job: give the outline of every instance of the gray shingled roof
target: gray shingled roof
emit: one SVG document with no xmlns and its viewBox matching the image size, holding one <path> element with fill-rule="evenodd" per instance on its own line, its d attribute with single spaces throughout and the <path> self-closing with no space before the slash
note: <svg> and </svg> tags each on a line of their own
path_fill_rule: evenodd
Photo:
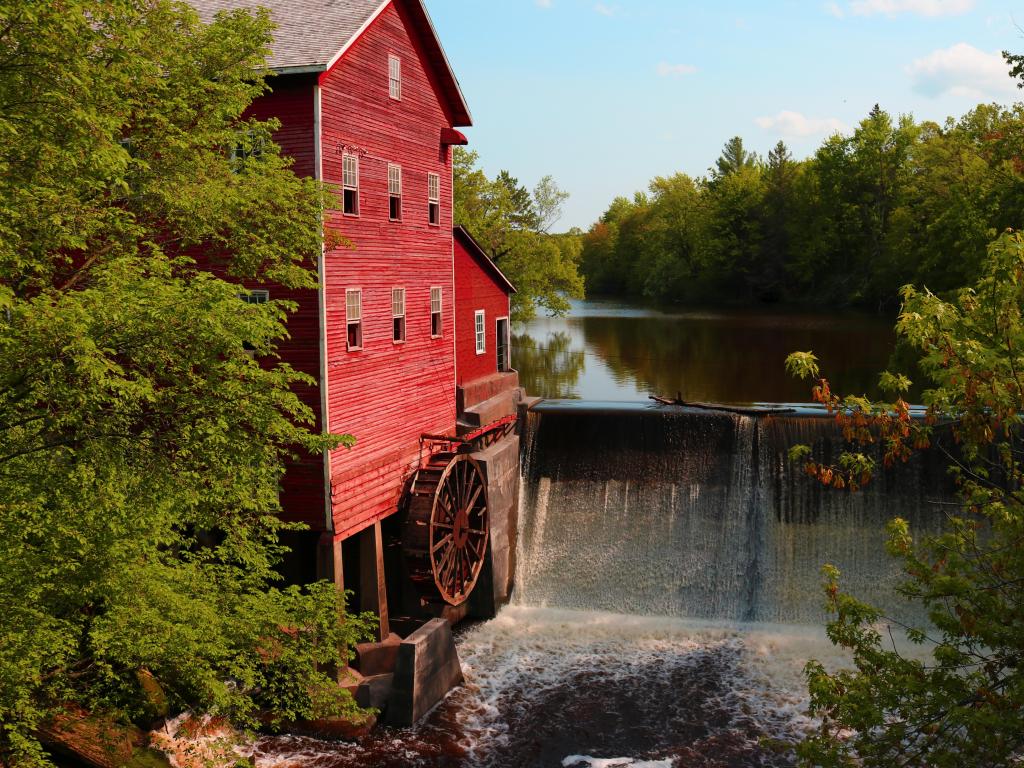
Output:
<svg viewBox="0 0 1024 768">
<path fill-rule="evenodd" d="M 322 70 L 356 34 L 385 0 L 188 0 L 205 22 L 211 21 L 217 11 L 243 8 L 254 9 L 261 6 L 268 8 L 277 27 L 268 64 L 273 69 L 283 72 L 307 69 L 313 71 Z"/>
<path fill-rule="evenodd" d="M 281 74 L 325 71 L 371 19 L 390 0 L 187 0 L 198 12 L 203 21 L 210 22 L 219 10 L 268 8 L 277 27 L 267 66 Z M 447 58 L 422 0 L 409 0 L 405 5 L 411 16 L 411 24 L 423 43 L 426 54 L 439 73 L 444 97 L 451 108 L 452 123 L 457 126 L 472 125 L 472 118 L 455 74 Z"/>
</svg>

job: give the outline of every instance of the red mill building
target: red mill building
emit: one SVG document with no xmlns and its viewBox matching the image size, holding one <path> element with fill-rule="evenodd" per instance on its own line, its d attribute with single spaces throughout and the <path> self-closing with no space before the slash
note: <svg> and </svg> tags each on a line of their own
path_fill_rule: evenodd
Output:
<svg viewBox="0 0 1024 768">
<path fill-rule="evenodd" d="M 353 246 L 325 252 L 318 265 L 321 288 L 315 292 L 256 286 L 262 298 L 288 298 L 299 306 L 289 322 L 290 339 L 281 347 L 282 359 L 319 382 L 301 393 L 323 429 L 356 436 L 357 446 L 295 463 L 284 479 L 282 499 L 286 519 L 306 523 L 314 534 L 297 537 L 289 573 L 295 579 L 329 578 L 355 592 L 356 606 L 379 614 L 382 640 L 389 638 L 391 621 L 403 632 L 433 616 L 492 615 L 510 590 L 518 490 L 518 439 L 512 434 L 517 399 L 522 395 L 508 356 L 510 283 L 464 231 L 452 238 L 452 146 L 467 143 L 457 128 L 471 125 L 469 110 L 422 0 L 192 0 L 204 20 L 221 10 L 267 6 L 277 27 L 269 61 L 272 90 L 251 106 L 250 115 L 281 122 L 275 140 L 295 162 L 294 171 L 330 183 L 337 191 L 337 207 L 325 214 L 325 226 L 340 231 Z"/>
</svg>

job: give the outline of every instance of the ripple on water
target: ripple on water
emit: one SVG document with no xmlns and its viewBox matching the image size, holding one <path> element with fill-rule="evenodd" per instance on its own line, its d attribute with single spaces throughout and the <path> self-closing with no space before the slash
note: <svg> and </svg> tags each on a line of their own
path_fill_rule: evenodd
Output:
<svg viewBox="0 0 1024 768">
<path fill-rule="evenodd" d="M 816 628 L 763 625 L 744 627 L 659 618 L 515 607 L 505 609 L 498 618 L 467 630 L 458 641 L 467 684 L 454 692 L 419 727 L 402 730 L 381 728 L 357 745 L 332 744 L 294 737 L 263 738 L 254 753 L 260 768 L 308 767 L 317 768 L 436 766 L 466 766 L 470 768 L 526 768 L 533 766 L 664 768 L 671 766 L 792 766 L 792 746 L 812 724 L 803 713 L 807 704 L 801 668 L 810 656 L 834 666 L 842 661 L 820 631 Z"/>
</svg>

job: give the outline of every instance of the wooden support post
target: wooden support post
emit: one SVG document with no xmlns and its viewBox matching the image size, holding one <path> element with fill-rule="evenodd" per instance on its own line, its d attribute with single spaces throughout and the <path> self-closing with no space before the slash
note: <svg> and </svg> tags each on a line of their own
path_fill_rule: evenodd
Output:
<svg viewBox="0 0 1024 768">
<path fill-rule="evenodd" d="M 390 633 L 383 551 L 383 540 L 381 526 L 379 521 L 361 534 L 360 545 L 360 582 L 361 610 L 375 612 L 379 618 L 378 641 L 384 641 Z"/>
<path fill-rule="evenodd" d="M 342 553 L 342 541 L 336 541 L 332 533 L 326 532 L 321 535 L 317 549 L 317 578 L 321 580 L 330 581 L 334 583 L 339 592 L 343 592 L 345 588 L 344 579 Z"/>
</svg>

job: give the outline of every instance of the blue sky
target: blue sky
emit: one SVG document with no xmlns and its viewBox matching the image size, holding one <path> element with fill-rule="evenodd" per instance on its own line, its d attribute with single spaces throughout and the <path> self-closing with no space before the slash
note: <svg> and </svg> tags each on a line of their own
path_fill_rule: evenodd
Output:
<svg viewBox="0 0 1024 768">
<path fill-rule="evenodd" d="M 782 137 L 798 157 L 808 156 L 830 132 L 853 128 L 876 102 L 893 114 L 910 113 L 920 120 L 960 115 L 981 101 L 1007 103 L 1024 99 L 1007 75 L 998 50 L 1024 51 L 1024 6 L 996 0 L 882 0 L 693 2 L 678 0 L 427 0 L 427 5 L 472 109 L 475 126 L 466 132 L 490 176 L 505 167 L 530 187 L 549 172 L 571 195 L 557 229 L 589 226 L 616 196 L 644 189 L 651 178 L 680 171 L 696 176 L 705 173 L 728 138 L 737 134 L 762 155 Z"/>
</svg>

